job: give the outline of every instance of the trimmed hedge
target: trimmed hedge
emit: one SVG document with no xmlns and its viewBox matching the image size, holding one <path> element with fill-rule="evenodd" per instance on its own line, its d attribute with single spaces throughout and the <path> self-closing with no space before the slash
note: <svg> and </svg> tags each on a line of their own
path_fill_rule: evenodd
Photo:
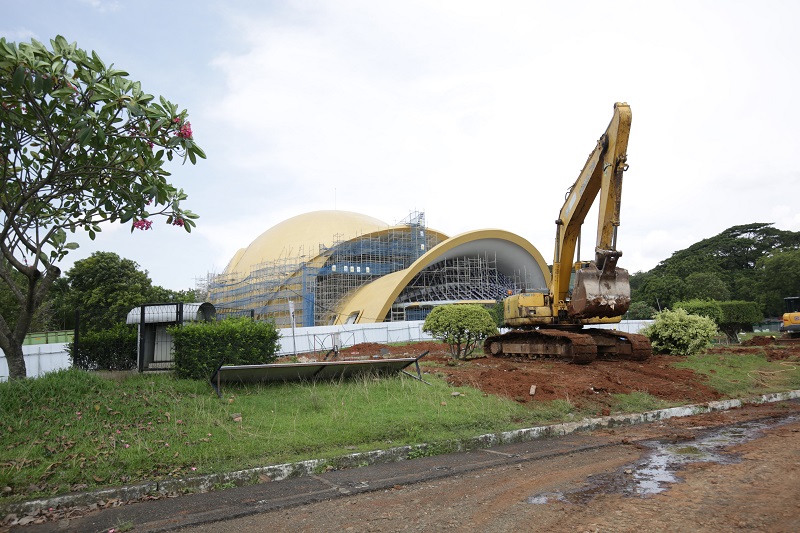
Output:
<svg viewBox="0 0 800 533">
<path fill-rule="evenodd" d="M 272 322 L 258 322 L 248 318 L 233 318 L 212 322 L 196 322 L 168 328 L 174 344 L 175 373 L 178 377 L 207 380 L 222 362 L 227 365 L 267 364 L 276 361 L 280 333 Z"/>
<path fill-rule="evenodd" d="M 110 329 L 87 332 L 79 337 L 77 349 L 74 342 L 68 343 L 67 348 L 71 362 L 74 367 L 85 370 L 129 370 L 137 367 L 137 328 L 123 324 L 119 324 Z"/>
<path fill-rule="evenodd" d="M 720 328 L 726 335 L 730 342 L 738 342 L 738 333 L 741 331 L 752 331 L 754 324 L 760 323 L 763 319 L 763 315 L 760 307 L 756 302 L 740 301 L 728 301 L 719 303 L 722 311 L 722 319 L 720 323 Z"/>
<path fill-rule="evenodd" d="M 713 300 L 691 299 L 693 300 L 677 302 L 673 305 L 673 309 L 677 309 L 680 308 L 686 310 L 688 314 L 703 316 L 710 318 L 718 325 L 722 322 L 723 316 L 723 312 L 721 306 L 721 302 Z"/>
</svg>

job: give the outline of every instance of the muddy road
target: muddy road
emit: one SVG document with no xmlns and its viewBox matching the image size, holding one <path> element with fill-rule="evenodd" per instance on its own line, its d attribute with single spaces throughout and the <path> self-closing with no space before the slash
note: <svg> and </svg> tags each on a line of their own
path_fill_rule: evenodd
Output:
<svg viewBox="0 0 800 533">
<path fill-rule="evenodd" d="M 744 531 L 789 532 L 800 531 L 800 404 L 750 408 L 667 421 L 596 436 L 617 438 L 615 445 L 538 460 L 518 462 L 407 485 L 278 510 L 182 530 L 190 532 L 323 531 L 383 532 L 404 531 L 454 531 L 651 532 Z M 669 473 L 678 479 L 653 492 L 652 485 L 635 483 L 652 451 L 653 440 L 672 445 L 683 454 L 691 456 L 699 441 L 716 435 L 714 427 L 760 418 L 767 429 L 757 429 L 738 444 L 722 443 L 721 459 L 668 466 Z"/>
<path fill-rule="evenodd" d="M 242 533 L 268 531 L 342 531 L 349 532 L 442 531 L 487 532 L 501 531 L 588 532 L 708 532 L 733 531 L 800 532 L 800 399 L 624 427 L 585 432 L 474 451 L 322 473 L 318 475 L 130 504 L 24 526 L 10 526 L 13 533 L 133 531 L 139 533 L 178 531 L 196 533 Z"/>
</svg>

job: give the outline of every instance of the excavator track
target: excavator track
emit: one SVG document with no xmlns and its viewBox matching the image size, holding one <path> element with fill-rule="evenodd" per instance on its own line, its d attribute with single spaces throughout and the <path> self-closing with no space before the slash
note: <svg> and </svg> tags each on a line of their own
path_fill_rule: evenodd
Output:
<svg viewBox="0 0 800 533">
<path fill-rule="evenodd" d="M 646 360 L 651 355 L 651 346 L 648 338 L 642 335 L 627 333 L 618 331 L 591 328 L 574 332 L 552 329 L 512 330 L 504 334 L 488 337 L 484 342 L 484 354 L 502 357 L 519 357 L 531 359 L 552 358 L 575 364 L 588 364 L 597 358 L 610 359 L 620 359 L 640 361 Z"/>
<path fill-rule="evenodd" d="M 555 358 L 576 364 L 587 364 L 594 360 L 598 354 L 596 344 L 592 336 L 558 330 L 538 329 L 534 330 L 513 330 L 501 335 L 488 337 L 484 342 L 484 353 L 497 356 L 520 357 L 532 359 L 543 358 Z"/>
<path fill-rule="evenodd" d="M 611 359 L 618 359 L 640 361 L 648 360 L 652 353 L 652 348 L 648 337 L 642 335 L 613 330 L 592 328 L 582 330 L 580 334 L 589 334 L 594 339 L 598 349 L 598 358 Z"/>
</svg>

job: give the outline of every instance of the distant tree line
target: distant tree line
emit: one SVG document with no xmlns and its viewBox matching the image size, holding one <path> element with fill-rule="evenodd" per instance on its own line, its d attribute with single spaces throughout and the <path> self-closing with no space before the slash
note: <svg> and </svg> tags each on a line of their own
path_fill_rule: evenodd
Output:
<svg viewBox="0 0 800 533">
<path fill-rule="evenodd" d="M 754 302 L 765 318 L 783 315 L 783 297 L 800 295 L 800 232 L 779 230 L 766 223 L 754 223 L 730 228 L 715 236 L 701 241 L 684 250 L 678 251 L 648 272 L 637 272 L 631 276 L 632 302 L 627 318 L 650 318 L 657 310 L 670 309 L 681 302 L 709 300 L 720 302 Z M 730 310 L 739 307 L 729 305 Z"/>
</svg>

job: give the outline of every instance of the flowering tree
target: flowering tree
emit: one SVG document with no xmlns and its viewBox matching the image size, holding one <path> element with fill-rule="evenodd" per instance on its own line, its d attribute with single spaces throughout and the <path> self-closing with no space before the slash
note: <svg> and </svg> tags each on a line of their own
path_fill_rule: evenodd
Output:
<svg viewBox="0 0 800 533">
<path fill-rule="evenodd" d="M 195 143 L 186 112 L 167 100 L 144 93 L 139 82 L 129 80 L 127 73 L 106 65 L 95 52 L 87 53 L 60 36 L 50 41 L 51 49 L 37 41 L 18 44 L 0 38 L 0 168 L 3 172 L 0 193 L 0 276 L 20 306 L 16 317 L 0 316 L 0 347 L 6 353 L 10 379 L 27 376 L 21 347 L 34 313 L 61 270 L 55 265 L 78 244 L 67 240 L 68 234 L 82 229 L 93 240 L 104 222 L 129 223 L 133 229 L 150 230 L 153 216 L 166 216 L 166 222 L 191 232 L 196 215 L 180 206 L 186 195 L 166 181 L 165 161 L 180 158 L 194 163 L 206 155 Z"/>
</svg>

